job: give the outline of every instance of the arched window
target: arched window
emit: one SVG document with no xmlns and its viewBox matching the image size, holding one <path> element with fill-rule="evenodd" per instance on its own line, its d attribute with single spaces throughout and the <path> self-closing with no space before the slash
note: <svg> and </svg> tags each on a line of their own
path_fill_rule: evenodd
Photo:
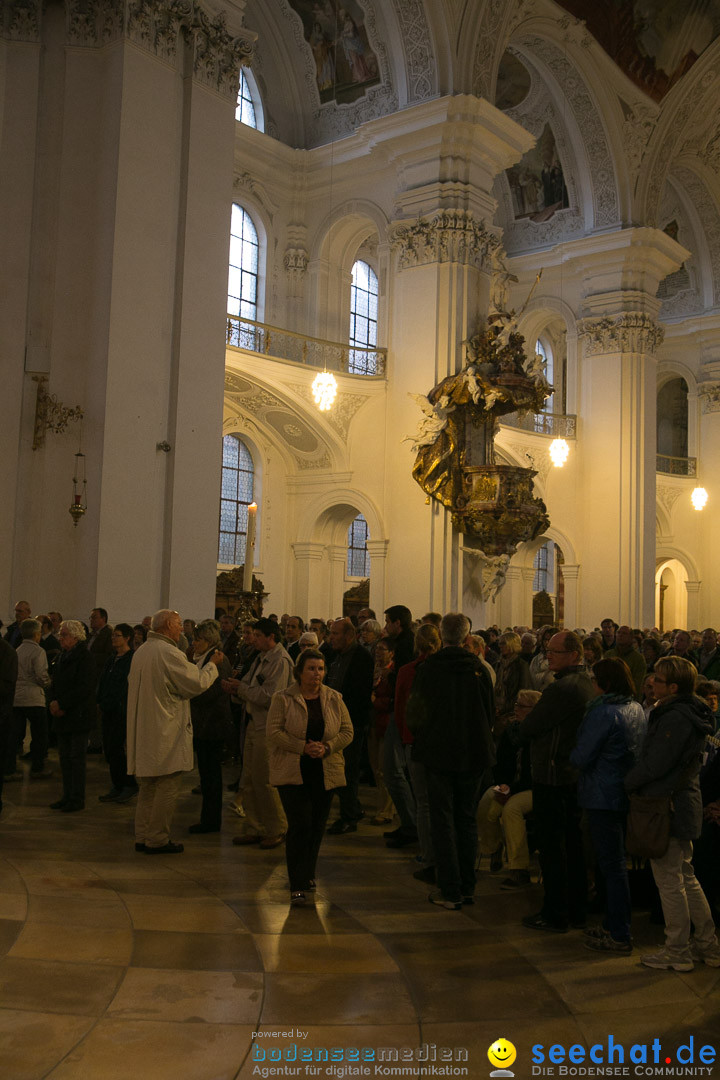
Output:
<svg viewBox="0 0 720 1080">
<path fill-rule="evenodd" d="M 688 459 L 688 384 L 682 377 L 675 377 L 663 385 L 657 393 L 657 454 L 676 459 Z M 682 469 L 678 462 L 674 462 L 671 467 Z"/>
<path fill-rule="evenodd" d="M 353 265 L 352 275 L 349 345 L 364 349 L 374 349 L 377 345 L 378 278 L 369 264 L 359 259 Z M 375 374 L 377 367 L 375 354 L 350 349 L 348 372 L 360 374 Z"/>
<path fill-rule="evenodd" d="M 244 208 L 234 203 L 232 209 L 228 288 L 228 314 L 257 321 L 258 305 L 258 274 L 259 246 L 257 230 L 250 216 Z"/>
<path fill-rule="evenodd" d="M 347 558 L 347 576 L 352 577 L 366 578 L 370 576 L 370 557 L 366 547 L 366 542 L 369 538 L 367 522 L 360 513 L 349 526 L 347 544 L 348 549 Z"/>
<path fill-rule="evenodd" d="M 219 564 L 236 566 L 244 563 L 247 531 L 248 508 L 254 497 L 254 464 L 248 448 L 237 435 L 228 435 L 223 438 L 223 451 L 218 560 Z"/>
<path fill-rule="evenodd" d="M 552 595 L 554 591 L 555 579 L 555 544 L 551 541 L 547 541 L 537 550 L 533 563 L 535 573 L 533 583 L 533 592 L 546 592 Z"/>
<path fill-rule="evenodd" d="M 550 385 L 554 386 L 554 360 L 552 351 L 549 345 L 538 338 L 535 344 L 535 353 L 541 357 L 543 361 L 545 376 Z M 553 413 L 555 404 L 555 393 L 552 393 L 545 401 L 542 411 L 545 413 Z"/>
<path fill-rule="evenodd" d="M 263 132 L 264 128 L 262 103 L 258 91 L 256 82 L 251 72 L 243 66 L 240 73 L 235 117 L 236 121 Z"/>
</svg>

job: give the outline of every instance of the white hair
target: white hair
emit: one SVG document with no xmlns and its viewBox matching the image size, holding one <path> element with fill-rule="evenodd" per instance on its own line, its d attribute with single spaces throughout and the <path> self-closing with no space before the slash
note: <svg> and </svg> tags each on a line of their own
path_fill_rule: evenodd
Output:
<svg viewBox="0 0 720 1080">
<path fill-rule="evenodd" d="M 60 628 L 65 630 L 78 641 L 86 641 L 86 633 L 83 624 L 77 620 L 65 620 L 61 622 Z"/>
<path fill-rule="evenodd" d="M 151 630 L 155 632 L 159 632 L 168 625 L 171 618 L 179 613 L 171 609 L 160 609 L 151 617 Z"/>
</svg>

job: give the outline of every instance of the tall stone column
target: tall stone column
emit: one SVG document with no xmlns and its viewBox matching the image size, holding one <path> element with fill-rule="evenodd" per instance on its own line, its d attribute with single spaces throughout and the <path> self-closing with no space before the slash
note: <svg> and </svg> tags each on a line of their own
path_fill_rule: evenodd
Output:
<svg viewBox="0 0 720 1080">
<path fill-rule="evenodd" d="M 421 608 L 446 611 L 463 603 L 463 557 L 458 535 L 453 535 L 447 510 L 431 503 L 412 479 L 413 451 L 404 437 L 414 434 L 423 415 L 412 395 L 425 395 L 438 381 L 461 368 L 464 356 L 462 345 L 487 315 L 491 258 L 499 243 L 498 231 L 491 223 L 497 205 L 491 193 L 495 175 L 515 162 L 534 143 L 530 135 L 488 103 L 473 97 L 458 96 L 430 102 L 366 126 L 368 136 L 383 154 L 388 154 L 397 165 L 397 218 L 390 230 L 392 256 L 388 344 L 392 357 L 388 419 L 390 444 L 397 447 L 395 466 L 388 474 L 384 512 L 390 536 L 402 536 L 402 543 L 392 545 L 388 557 L 388 571 L 393 587 L 388 603 L 407 603 L 415 612 Z"/>
<path fill-rule="evenodd" d="M 656 297 L 659 282 L 688 256 L 687 251 L 657 229 L 628 229 L 610 236 L 591 239 L 573 269 L 583 282 L 585 318 L 577 324 L 583 349 L 579 387 L 582 421 L 578 451 L 582 461 L 583 502 L 579 511 L 583 519 L 582 582 L 581 604 L 576 616 L 581 625 L 596 625 L 606 616 L 634 626 L 654 625 L 655 521 L 656 513 L 656 354 L 665 334 L 656 321 L 660 304 Z"/>
<path fill-rule="evenodd" d="M 697 616 L 699 628 L 720 626 L 720 567 L 717 556 L 717 540 L 720 530 L 720 486 L 717 482 L 718 466 L 720 459 L 720 358 L 720 342 L 713 349 L 711 362 L 706 362 L 701 368 L 701 381 L 698 388 L 699 414 L 697 453 L 698 467 L 698 485 L 705 487 L 708 492 L 708 503 L 701 513 L 700 528 L 700 549 L 702 553 L 702 588 Z"/>
<path fill-rule="evenodd" d="M 216 574 L 227 262 L 234 147 L 234 107 L 240 63 L 250 55 L 252 36 L 238 27 L 237 37 L 195 0 L 173 5 L 158 0 L 41 5 L 19 0 L 11 6 L 27 16 L 36 7 L 32 30 L 39 47 L 16 34 L 1 45 L 6 104 L 15 111 L 17 90 L 23 105 L 10 124 L 3 123 L 1 235 L 9 229 L 18 272 L 12 294 L 17 327 L 12 336 L 13 370 L 10 382 L 19 421 L 18 489 L 7 493 L 5 519 L 22 525 L 0 562 L 11 567 L 11 593 L 29 594 L 35 609 L 50 605 L 80 616 L 97 602 L 108 608 L 112 619 L 135 618 L 168 603 L 195 617 L 212 609 Z M 88 512 L 75 530 L 68 514 L 77 431 L 48 436 L 40 449 L 31 451 L 35 401 L 27 390 L 35 373 L 48 375 L 48 389 L 66 404 L 81 404 L 85 414 L 83 440 L 88 476 Z"/>
<path fill-rule="evenodd" d="M 343 612 L 343 599 L 347 561 L 347 545 L 333 544 L 327 546 L 328 566 L 328 603 L 326 615 L 333 618 L 341 616 Z"/>
<path fill-rule="evenodd" d="M 584 593 L 579 616 L 581 622 L 596 626 L 602 618 L 613 617 L 632 626 L 654 625 L 656 398 L 655 352 L 664 334 L 650 315 L 640 312 L 624 312 L 599 319 L 587 319 L 580 325 L 584 340 L 584 417 L 582 447 L 585 478 L 583 568 Z"/>
</svg>

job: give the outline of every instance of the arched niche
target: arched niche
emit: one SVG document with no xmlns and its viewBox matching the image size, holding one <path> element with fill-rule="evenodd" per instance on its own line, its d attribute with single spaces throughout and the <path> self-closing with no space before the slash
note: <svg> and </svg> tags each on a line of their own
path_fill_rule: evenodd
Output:
<svg viewBox="0 0 720 1080">
<path fill-rule="evenodd" d="M 378 278 L 378 343 L 382 344 L 386 337 L 388 300 L 387 291 L 389 256 L 387 240 L 388 220 L 380 208 L 370 201 L 356 200 L 339 205 L 320 225 L 311 245 L 311 256 L 309 264 L 308 319 L 309 332 L 316 336 L 335 341 L 347 341 L 350 318 L 350 294 L 353 265 L 357 258 L 367 258 Z"/>
</svg>

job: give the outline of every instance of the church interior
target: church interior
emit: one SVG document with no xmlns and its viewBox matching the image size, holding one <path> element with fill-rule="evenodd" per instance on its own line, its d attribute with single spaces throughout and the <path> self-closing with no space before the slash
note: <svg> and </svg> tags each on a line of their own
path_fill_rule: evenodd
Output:
<svg viewBox="0 0 720 1080">
<path fill-rule="evenodd" d="M 0 7 L 0 334 L 4 387 L 0 447 L 0 592 L 4 622 L 18 599 L 83 620 L 96 604 L 132 624 L 163 606 L 197 620 L 211 616 L 221 587 L 249 561 L 265 610 L 326 619 L 360 607 L 465 612 L 475 625 L 596 627 L 606 616 L 636 628 L 720 626 L 719 491 L 712 478 L 720 446 L 720 1 L 548 0 L 44 0 L 5 0 Z M 720 972 L 648 973 L 631 958 L 584 957 L 576 935 L 539 941 L 518 922 L 534 905 L 529 893 L 508 899 L 482 871 L 475 905 L 458 913 L 433 911 L 408 871 L 408 855 L 388 852 L 369 827 L 323 847 L 321 887 L 313 910 L 288 912 L 282 854 L 232 850 L 228 837 L 198 839 L 176 865 L 156 867 L 131 856 L 131 810 L 114 807 L 58 823 L 29 783 L 7 794 L 0 830 L 0 1061 L 7 1080 L 127 1080 L 131 1076 L 201 1080 L 259 1075 L 254 1032 L 305 1031 L 312 1046 L 467 1047 L 466 1077 L 486 1076 L 488 1044 L 502 1035 L 518 1046 L 517 1076 L 529 1076 L 532 1044 L 653 1043 L 713 1042 L 720 1006 Z M 443 501 L 414 475 L 421 431 L 439 419 L 427 396 L 463 371 L 489 318 L 524 339 L 525 368 L 548 387 L 536 410 L 504 411 L 489 422 L 492 467 L 529 474 L 546 513 L 493 560 L 463 521 L 464 503 Z M 482 492 L 479 440 L 469 435 L 460 463 Z M 191 777 L 180 800 L 180 823 L 192 820 Z M 660 932 L 643 914 L 636 935 L 649 944 Z"/>
</svg>

